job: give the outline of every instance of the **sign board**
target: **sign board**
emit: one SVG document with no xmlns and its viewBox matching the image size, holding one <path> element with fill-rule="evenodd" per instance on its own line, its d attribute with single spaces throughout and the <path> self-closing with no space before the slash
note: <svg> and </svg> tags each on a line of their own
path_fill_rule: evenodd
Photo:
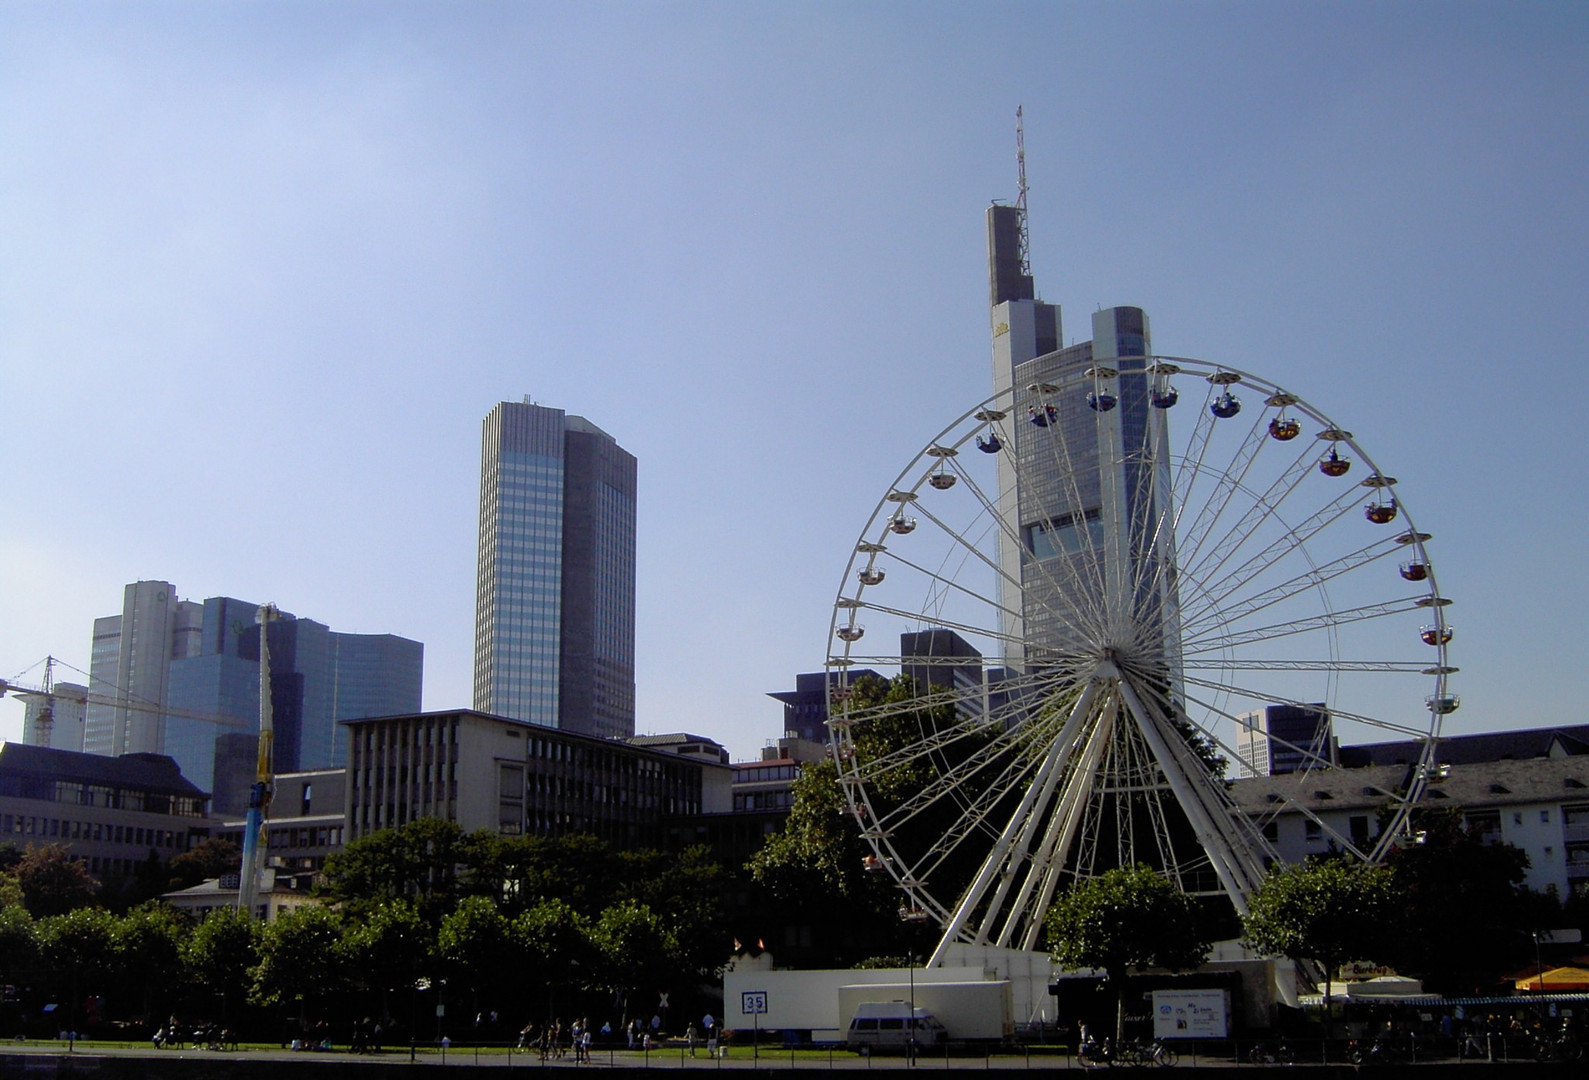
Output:
<svg viewBox="0 0 1589 1080">
<path fill-rule="evenodd" d="M 1230 1007 L 1229 991 L 1217 989 L 1152 992 L 1153 1034 L 1157 1039 L 1191 1038 L 1227 1038 L 1229 1033 Z"/>
<path fill-rule="evenodd" d="M 746 1015 L 759 1015 L 766 1014 L 768 1010 L 768 996 L 766 991 L 745 991 L 741 993 L 742 1001 L 742 1013 Z"/>
</svg>

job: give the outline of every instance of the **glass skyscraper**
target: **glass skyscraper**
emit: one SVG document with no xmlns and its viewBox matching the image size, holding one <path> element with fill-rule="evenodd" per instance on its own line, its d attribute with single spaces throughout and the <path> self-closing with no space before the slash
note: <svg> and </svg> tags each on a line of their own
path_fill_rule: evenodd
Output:
<svg viewBox="0 0 1589 1080">
<path fill-rule="evenodd" d="M 83 750 L 112 755 L 137 751 L 169 754 L 197 787 L 212 792 L 215 813 L 241 813 L 255 776 L 259 710 L 259 627 L 254 618 L 259 605 L 229 597 L 213 597 L 201 602 L 180 600 L 169 582 L 139 582 L 126 587 L 123 614 L 95 620 L 91 688 L 97 702 L 87 707 Z M 341 720 L 416 712 L 422 700 L 423 645 L 394 635 L 340 634 L 317 622 L 286 614 L 269 625 L 275 769 L 284 772 L 342 766 L 347 756 Z"/>
<path fill-rule="evenodd" d="M 527 401 L 498 403 L 483 423 L 473 708 L 479 711 L 599 737 L 631 737 L 634 733 L 636 459 L 590 421 Z"/>
</svg>

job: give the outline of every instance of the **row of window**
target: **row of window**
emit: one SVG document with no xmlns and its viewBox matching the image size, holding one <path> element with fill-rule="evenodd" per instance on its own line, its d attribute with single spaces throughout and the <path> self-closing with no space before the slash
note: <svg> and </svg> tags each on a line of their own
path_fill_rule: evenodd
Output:
<svg viewBox="0 0 1589 1080">
<path fill-rule="evenodd" d="M 117 786 L 53 780 L 45 778 L 8 775 L 0 777 L 0 795 L 81 806 L 91 806 L 173 816 L 203 817 L 203 799 Z"/>
<path fill-rule="evenodd" d="M 13 814 L 2 814 L 0 818 L 0 835 L 10 835 L 67 841 L 74 840 L 128 844 L 144 847 L 183 850 L 185 833 L 177 830 L 158 829 L 98 822 L 89 822 Z"/>
</svg>

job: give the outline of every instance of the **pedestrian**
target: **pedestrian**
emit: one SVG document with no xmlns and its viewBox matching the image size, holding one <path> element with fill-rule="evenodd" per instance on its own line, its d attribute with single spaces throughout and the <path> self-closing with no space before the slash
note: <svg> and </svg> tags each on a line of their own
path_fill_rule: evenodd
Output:
<svg viewBox="0 0 1589 1080">
<path fill-rule="evenodd" d="M 693 1059 L 696 1055 L 696 1048 L 698 1035 L 696 1027 L 693 1021 L 690 1021 L 686 1030 L 686 1040 L 689 1056 Z"/>
</svg>

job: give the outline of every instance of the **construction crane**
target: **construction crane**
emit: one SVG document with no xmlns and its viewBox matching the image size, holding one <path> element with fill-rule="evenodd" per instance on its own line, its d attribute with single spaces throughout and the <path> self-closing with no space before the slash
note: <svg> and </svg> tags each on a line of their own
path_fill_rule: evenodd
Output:
<svg viewBox="0 0 1589 1080">
<path fill-rule="evenodd" d="M 232 717 L 162 705 L 158 703 L 125 695 L 88 692 L 62 691 L 55 686 L 54 667 L 62 662 L 48 655 L 43 662 L 45 667 L 42 685 L 32 686 L 21 683 L 20 678 L 0 679 L 0 697 L 13 692 L 19 697 L 33 697 L 43 699 L 44 703 L 34 722 L 39 744 L 48 746 L 53 726 L 56 699 L 89 705 L 100 705 L 129 711 L 182 719 L 190 719 L 220 726 L 251 730 L 253 723 Z"/>
<path fill-rule="evenodd" d="M 271 602 L 258 608 L 255 619 L 260 626 L 259 662 L 260 666 L 259 732 L 255 782 L 251 791 L 244 832 L 238 896 L 238 909 L 253 918 L 266 847 L 263 834 L 273 793 L 273 718 L 270 683 L 268 624 L 280 618 L 279 609 Z"/>
</svg>

